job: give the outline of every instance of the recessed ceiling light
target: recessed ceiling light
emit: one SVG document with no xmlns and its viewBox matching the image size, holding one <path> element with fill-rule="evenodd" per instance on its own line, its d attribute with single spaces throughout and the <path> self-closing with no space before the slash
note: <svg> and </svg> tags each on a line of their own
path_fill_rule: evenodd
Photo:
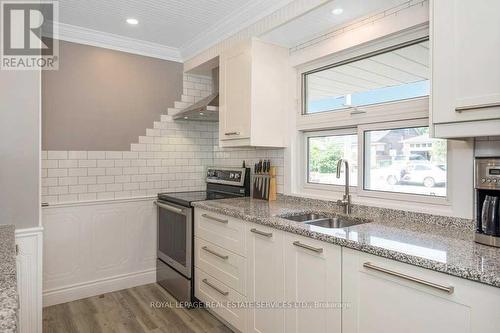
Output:
<svg viewBox="0 0 500 333">
<path fill-rule="evenodd" d="M 184 118 L 185 119 L 189 119 L 186 115 Z"/>
<path fill-rule="evenodd" d="M 202 112 L 198 113 L 201 115 L 204 115 L 204 113 Z"/>
<path fill-rule="evenodd" d="M 341 8 L 336 8 L 332 10 L 332 14 L 337 15 L 339 15 L 343 13 L 343 9 Z"/>
<path fill-rule="evenodd" d="M 134 25 L 136 25 L 140 22 L 137 19 L 133 18 L 129 18 L 125 20 L 127 21 L 126 22 L 129 24 Z"/>
</svg>

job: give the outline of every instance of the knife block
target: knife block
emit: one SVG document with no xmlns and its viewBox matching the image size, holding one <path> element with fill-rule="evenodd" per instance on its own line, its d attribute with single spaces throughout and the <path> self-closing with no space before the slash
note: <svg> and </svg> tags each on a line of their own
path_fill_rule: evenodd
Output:
<svg viewBox="0 0 500 333">
<path fill-rule="evenodd" d="M 269 193 L 269 180 L 270 176 L 266 174 L 256 174 L 255 176 L 254 174 L 252 197 L 256 199 L 260 199 L 267 200 Z"/>
<path fill-rule="evenodd" d="M 269 174 L 270 180 L 268 195 L 268 200 L 271 201 L 275 201 L 277 198 L 277 193 L 276 174 L 276 167 L 271 167 L 270 170 Z"/>
<path fill-rule="evenodd" d="M 252 198 L 259 199 L 272 201 L 276 200 L 276 167 L 271 167 L 268 174 L 255 174 L 253 180 Z"/>
</svg>

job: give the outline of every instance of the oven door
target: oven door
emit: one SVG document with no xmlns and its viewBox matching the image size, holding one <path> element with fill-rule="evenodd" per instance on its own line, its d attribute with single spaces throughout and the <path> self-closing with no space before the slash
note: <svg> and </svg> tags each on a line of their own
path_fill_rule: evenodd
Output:
<svg viewBox="0 0 500 333">
<path fill-rule="evenodd" d="M 192 208 L 178 205 L 163 201 L 156 201 L 155 203 L 158 207 L 158 248 L 157 252 L 158 258 L 189 279 L 192 277 L 192 253 L 193 229 Z"/>
</svg>

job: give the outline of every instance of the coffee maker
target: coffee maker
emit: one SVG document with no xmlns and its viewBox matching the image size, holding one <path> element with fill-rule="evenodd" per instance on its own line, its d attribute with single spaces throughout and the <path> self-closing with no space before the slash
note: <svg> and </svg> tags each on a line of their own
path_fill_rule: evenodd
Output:
<svg viewBox="0 0 500 333">
<path fill-rule="evenodd" d="M 477 222 L 476 226 L 475 241 L 479 243 L 497 247 L 500 247 L 500 157 L 494 158 L 478 158 L 475 159 L 475 195 L 476 217 Z"/>
</svg>

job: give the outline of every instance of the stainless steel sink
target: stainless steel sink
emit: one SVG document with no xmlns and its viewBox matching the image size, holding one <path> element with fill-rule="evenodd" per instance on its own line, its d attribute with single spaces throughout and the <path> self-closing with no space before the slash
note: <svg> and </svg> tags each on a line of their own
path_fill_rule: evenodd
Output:
<svg viewBox="0 0 500 333">
<path fill-rule="evenodd" d="M 324 214 L 314 213 L 305 213 L 307 214 L 302 214 L 287 216 L 283 216 L 283 218 L 294 221 L 299 222 L 303 222 L 317 220 L 328 218 L 328 216 Z"/>
<path fill-rule="evenodd" d="M 326 214 L 322 213 L 303 213 L 305 214 L 287 215 L 281 216 L 282 218 L 298 222 L 302 222 L 309 225 L 324 228 L 343 228 L 352 226 L 371 222 L 371 220 L 356 217 L 346 216 L 330 216 Z"/>
</svg>

